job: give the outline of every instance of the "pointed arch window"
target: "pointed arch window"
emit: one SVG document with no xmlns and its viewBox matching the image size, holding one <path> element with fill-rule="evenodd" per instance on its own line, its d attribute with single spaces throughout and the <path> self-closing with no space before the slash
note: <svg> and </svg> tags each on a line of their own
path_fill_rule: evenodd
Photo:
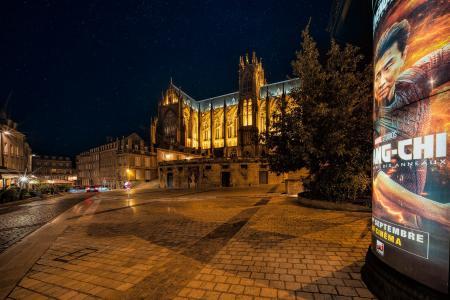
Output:
<svg viewBox="0 0 450 300">
<path fill-rule="evenodd" d="M 245 99 L 243 105 L 243 126 L 251 126 L 252 124 L 252 103 L 251 99 Z"/>
</svg>

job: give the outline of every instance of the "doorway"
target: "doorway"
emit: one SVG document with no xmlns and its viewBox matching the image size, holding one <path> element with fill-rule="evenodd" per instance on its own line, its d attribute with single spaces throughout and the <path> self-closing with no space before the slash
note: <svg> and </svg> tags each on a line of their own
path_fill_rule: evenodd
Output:
<svg viewBox="0 0 450 300">
<path fill-rule="evenodd" d="M 222 172 L 221 175 L 221 179 L 222 187 L 230 187 L 231 185 L 231 173 L 229 172 Z"/>
<path fill-rule="evenodd" d="M 173 173 L 167 173 L 167 188 L 172 188 L 173 186 Z"/>
<path fill-rule="evenodd" d="M 268 184 L 268 171 L 259 171 L 259 184 Z"/>
</svg>

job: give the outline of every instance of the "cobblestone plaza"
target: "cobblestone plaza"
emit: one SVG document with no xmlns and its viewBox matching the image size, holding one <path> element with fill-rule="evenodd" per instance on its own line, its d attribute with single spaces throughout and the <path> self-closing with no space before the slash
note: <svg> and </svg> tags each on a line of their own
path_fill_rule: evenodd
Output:
<svg viewBox="0 0 450 300">
<path fill-rule="evenodd" d="M 67 227 L 42 254 L 8 296 L 11 299 L 265 299 L 349 299 L 373 298 L 362 282 L 359 274 L 370 239 L 370 213 L 328 211 L 302 207 L 294 199 L 280 193 L 276 185 L 255 188 L 227 189 L 198 192 L 184 191 L 137 190 L 129 196 L 122 192 L 99 194 L 85 200 L 61 216 Z"/>
</svg>

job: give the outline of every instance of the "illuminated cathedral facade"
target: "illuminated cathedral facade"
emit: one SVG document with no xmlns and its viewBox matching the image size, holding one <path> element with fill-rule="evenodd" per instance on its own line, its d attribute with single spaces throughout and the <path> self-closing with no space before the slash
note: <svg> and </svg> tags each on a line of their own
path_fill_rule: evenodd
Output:
<svg viewBox="0 0 450 300">
<path fill-rule="evenodd" d="M 253 53 L 251 60 L 247 55 L 239 59 L 239 88 L 236 92 L 201 100 L 194 99 L 171 82 L 163 94 L 158 106 L 158 117 L 152 121 L 152 127 L 151 131 L 152 141 L 158 148 L 197 154 L 213 157 L 259 157 L 263 155 L 265 150 L 259 139 L 260 134 L 266 134 L 272 122 L 273 113 L 285 100 L 291 90 L 299 85 L 299 79 L 292 79 L 280 82 L 268 84 L 266 80 L 261 60 Z"/>
</svg>

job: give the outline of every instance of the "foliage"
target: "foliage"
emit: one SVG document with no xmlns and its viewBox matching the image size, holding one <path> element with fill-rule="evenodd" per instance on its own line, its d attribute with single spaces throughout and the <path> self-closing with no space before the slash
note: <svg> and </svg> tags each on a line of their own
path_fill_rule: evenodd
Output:
<svg viewBox="0 0 450 300">
<path fill-rule="evenodd" d="M 19 187 L 13 186 L 1 191 L 0 192 L 0 197 L 1 203 L 9 202 L 19 200 L 25 199 L 29 197 L 30 197 L 30 195 L 27 190 L 18 188 Z"/>
<path fill-rule="evenodd" d="M 296 53 L 296 59 L 292 62 L 293 72 L 300 80 L 301 86 L 291 92 L 287 105 L 282 104 L 280 110 L 274 117 L 275 121 L 266 140 L 269 149 L 268 158 L 271 169 L 279 173 L 298 170 L 305 166 L 310 172 L 306 187 L 314 194 L 330 200 L 353 200 L 368 191 L 370 180 L 371 158 L 372 145 L 371 140 L 372 124 L 371 85 L 372 79 L 371 66 L 363 66 L 363 58 L 358 48 L 351 45 L 343 47 L 332 41 L 324 63 L 320 62 L 320 55 L 314 39 L 309 35 L 309 24 L 302 34 L 301 50 Z"/>
<path fill-rule="evenodd" d="M 9 202 L 18 200 L 19 198 L 19 196 L 16 190 L 16 189 L 9 188 L 9 189 L 2 190 L 0 194 L 1 203 Z"/>
<path fill-rule="evenodd" d="M 59 192 L 60 190 L 58 186 L 57 185 L 49 184 L 42 183 L 42 184 L 37 185 L 36 184 L 35 189 L 42 194 L 54 194 Z"/>
</svg>

